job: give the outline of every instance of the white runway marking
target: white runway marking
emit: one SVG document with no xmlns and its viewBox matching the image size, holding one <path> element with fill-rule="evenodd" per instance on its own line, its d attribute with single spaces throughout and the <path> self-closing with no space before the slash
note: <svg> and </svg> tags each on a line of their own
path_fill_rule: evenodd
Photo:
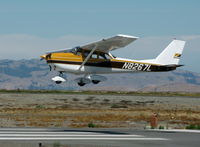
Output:
<svg viewBox="0 0 200 147">
<path fill-rule="evenodd" d="M 87 137 L 144 137 L 141 135 L 86 135 L 88 134 L 84 135 L 71 135 L 67 134 L 69 135 L 63 134 L 64 135 L 56 134 L 54 135 L 50 134 L 52 135 L 44 134 L 0 134 L 0 136 L 6 137 L 8 136 L 19 137 L 23 136 L 26 137 L 24 136 L 31 137 L 55 137 L 57 136 L 61 137 L 59 136 L 74 137 L 84 137 L 82 136 Z"/>
<path fill-rule="evenodd" d="M 37 131 L 27 130 L 26 131 L 22 129 L 22 131 L 14 130 L 10 130 L 8 131 L 4 130 L 0 130 L 0 141 L 15 141 L 19 140 L 23 141 L 24 140 L 37 141 L 42 140 L 46 141 L 57 140 L 98 140 L 114 140 L 118 141 L 123 140 L 130 140 L 156 141 L 165 141 L 170 139 L 165 138 L 161 138 L 157 137 L 154 138 L 150 137 L 146 137 L 142 135 L 130 134 L 106 134 L 99 132 L 73 132 L 67 131 L 61 132 L 61 130 L 57 132 L 49 132 L 44 130 L 43 129 L 41 133 L 38 129 Z"/>
<path fill-rule="evenodd" d="M 189 133 L 200 133 L 200 130 L 192 130 L 178 129 L 170 129 L 166 130 L 156 129 L 149 129 L 150 131 L 154 131 L 167 132 L 179 132 L 184 133 L 182 132 Z"/>
<path fill-rule="evenodd" d="M 0 134 L 15 134 L 13 133 L 20 134 L 87 134 L 85 133 L 90 134 L 99 134 L 101 133 L 97 133 L 93 132 L 95 133 L 91 132 L 22 132 L 14 131 L 16 132 L 10 131 L 6 132 L 4 131 L 0 131 Z"/>
<path fill-rule="evenodd" d="M 156 141 L 163 141 L 168 140 L 170 139 L 162 138 L 58 138 L 60 137 L 56 138 L 58 137 L 54 138 L 28 138 L 30 137 L 18 138 L 11 137 L 7 138 L 0 138 L 0 140 L 10 140 L 8 141 L 13 140 L 141 140 Z"/>
</svg>

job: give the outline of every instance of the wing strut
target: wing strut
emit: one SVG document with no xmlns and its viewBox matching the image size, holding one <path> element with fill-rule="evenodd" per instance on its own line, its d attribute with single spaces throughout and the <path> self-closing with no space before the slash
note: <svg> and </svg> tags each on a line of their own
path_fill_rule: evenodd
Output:
<svg viewBox="0 0 200 147">
<path fill-rule="evenodd" d="M 95 48 L 93 48 L 85 59 L 81 65 L 78 70 L 82 70 L 81 69 L 89 59 L 95 50 L 96 50 L 97 46 L 96 43 L 94 47 Z"/>
</svg>

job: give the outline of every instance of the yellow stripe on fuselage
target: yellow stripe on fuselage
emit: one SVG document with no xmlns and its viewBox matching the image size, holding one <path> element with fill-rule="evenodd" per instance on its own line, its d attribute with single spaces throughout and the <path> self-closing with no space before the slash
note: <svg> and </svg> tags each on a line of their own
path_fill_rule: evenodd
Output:
<svg viewBox="0 0 200 147">
<path fill-rule="evenodd" d="M 82 55 L 76 55 L 72 53 L 52 53 L 50 60 L 54 60 L 67 61 L 84 62 L 83 61 Z"/>
<path fill-rule="evenodd" d="M 47 59 L 47 60 L 51 60 L 64 61 L 80 62 L 83 62 L 85 58 L 81 55 L 83 54 L 79 55 L 76 55 L 72 53 L 52 53 L 51 56 L 52 57 Z M 112 62 L 121 62 L 126 63 L 124 62 L 133 63 L 144 64 L 155 65 L 159 66 L 159 64 L 148 63 L 136 61 L 123 60 L 112 58 L 114 59 L 108 59 Z M 94 62 L 96 63 L 106 61 L 109 61 L 105 59 L 100 59 L 92 58 L 87 61 L 89 62 Z"/>
</svg>

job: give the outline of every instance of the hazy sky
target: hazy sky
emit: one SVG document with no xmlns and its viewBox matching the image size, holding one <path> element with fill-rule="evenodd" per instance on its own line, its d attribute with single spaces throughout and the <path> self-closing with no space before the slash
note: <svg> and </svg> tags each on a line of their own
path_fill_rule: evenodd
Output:
<svg viewBox="0 0 200 147">
<path fill-rule="evenodd" d="M 153 58 L 159 54 L 169 43 L 173 38 L 182 39 L 187 41 L 186 47 L 182 57 L 183 58 L 181 62 L 186 65 L 183 69 L 185 69 L 200 72 L 200 68 L 199 64 L 200 60 L 199 56 L 200 52 L 200 21 L 199 17 L 200 13 L 200 0 L 194 0 L 120 0 L 70 0 L 33 0 L 35 1 L 21 0 L 14 1 L 8 0 L 0 0 L 0 59 L 19 59 L 38 58 L 38 56 L 46 51 L 49 51 L 62 48 L 67 48 L 98 40 L 104 37 L 112 36 L 118 34 L 126 34 L 140 37 L 140 39 L 126 48 L 113 52 L 117 55 L 128 58 L 142 59 L 143 58 Z"/>
</svg>

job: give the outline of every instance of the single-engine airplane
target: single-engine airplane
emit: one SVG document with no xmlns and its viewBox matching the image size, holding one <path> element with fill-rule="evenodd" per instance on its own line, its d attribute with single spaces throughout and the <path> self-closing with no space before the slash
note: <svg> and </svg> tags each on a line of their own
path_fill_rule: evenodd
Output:
<svg viewBox="0 0 200 147">
<path fill-rule="evenodd" d="M 69 49 L 60 50 L 46 53 L 46 54 L 41 56 L 41 59 L 45 59 L 51 70 L 58 71 L 59 75 L 51 79 L 57 84 L 67 81 L 62 74 L 67 72 L 75 74 L 81 74 L 84 76 L 75 79 L 79 86 L 83 86 L 90 83 L 97 84 L 107 79 L 106 77 L 98 74 L 118 73 L 143 72 L 162 72 L 174 70 L 179 67 L 184 65 L 179 65 L 179 60 L 181 56 L 185 43 L 185 41 L 177 40 L 173 40 L 155 59 L 139 60 L 135 60 L 120 58 L 116 57 L 109 52 L 126 46 L 137 39 L 138 37 L 126 35 L 120 35 L 122 34 L 109 38 L 100 40 L 96 42 L 81 46 Z"/>
</svg>

